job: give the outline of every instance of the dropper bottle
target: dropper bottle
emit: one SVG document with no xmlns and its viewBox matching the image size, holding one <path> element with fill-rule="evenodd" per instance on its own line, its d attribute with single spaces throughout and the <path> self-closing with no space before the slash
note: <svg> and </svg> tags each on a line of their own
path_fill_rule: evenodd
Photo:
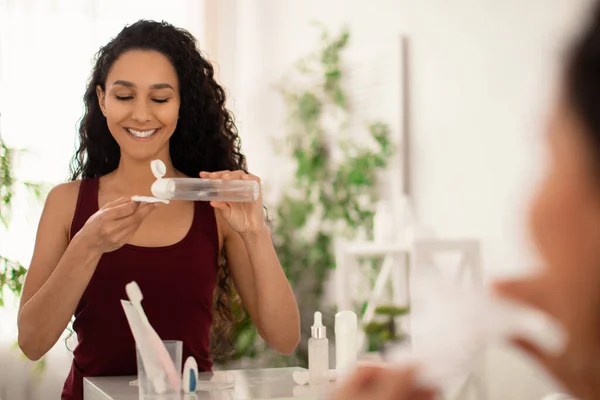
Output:
<svg viewBox="0 0 600 400">
<path fill-rule="evenodd" d="M 311 337 L 308 342 L 309 383 L 311 385 L 321 385 L 328 382 L 329 368 L 329 342 L 326 335 L 326 328 L 322 323 L 322 314 L 318 310 L 314 315 L 314 322 L 311 328 Z"/>
<path fill-rule="evenodd" d="M 151 188 L 152 195 L 161 200 L 215 201 L 230 202 L 252 202 L 257 200 L 260 192 L 260 187 L 257 181 L 252 180 L 230 179 L 232 180 L 216 179 L 190 178 L 163 178 L 166 173 L 166 165 L 159 159 L 151 161 L 151 169 L 156 179 Z"/>
</svg>

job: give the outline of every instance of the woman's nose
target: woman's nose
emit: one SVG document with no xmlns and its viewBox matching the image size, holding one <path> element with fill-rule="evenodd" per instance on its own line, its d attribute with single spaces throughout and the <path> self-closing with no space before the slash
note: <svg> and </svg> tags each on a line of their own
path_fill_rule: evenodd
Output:
<svg viewBox="0 0 600 400">
<path fill-rule="evenodd" d="M 132 119 L 138 122 L 147 122 L 151 119 L 151 115 L 150 110 L 147 103 L 144 101 L 136 101 L 133 111 L 132 115 Z"/>
</svg>

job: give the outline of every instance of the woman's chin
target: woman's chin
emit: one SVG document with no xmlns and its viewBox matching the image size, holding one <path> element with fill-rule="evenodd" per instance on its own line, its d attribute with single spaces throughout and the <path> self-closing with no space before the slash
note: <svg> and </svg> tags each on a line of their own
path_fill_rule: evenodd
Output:
<svg viewBox="0 0 600 400">
<path fill-rule="evenodd" d="M 150 162 L 156 159 L 164 160 L 165 158 L 169 156 L 168 146 L 166 151 L 162 150 L 148 151 L 140 151 L 143 149 L 131 149 L 131 151 L 124 149 L 121 150 L 121 157 L 137 164 L 140 163 L 148 163 L 148 168 L 150 168 Z"/>
</svg>

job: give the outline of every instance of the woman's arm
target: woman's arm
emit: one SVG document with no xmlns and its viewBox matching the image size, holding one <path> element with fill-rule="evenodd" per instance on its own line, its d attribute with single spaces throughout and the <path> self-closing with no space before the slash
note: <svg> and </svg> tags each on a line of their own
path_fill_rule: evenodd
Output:
<svg viewBox="0 0 600 400">
<path fill-rule="evenodd" d="M 85 225 L 73 238 L 69 244 L 70 227 L 74 212 L 79 188 L 78 183 L 69 183 L 55 187 L 48 196 L 40 221 L 33 256 L 23 289 L 18 317 L 19 345 L 28 358 L 35 360 L 43 356 L 56 342 L 67 326 L 94 272 L 102 254 L 116 250 L 124 245 L 137 230 L 144 219 L 158 205 L 154 204 L 141 205 L 128 198 L 121 198 L 109 203 L 89 218 Z"/>
<path fill-rule="evenodd" d="M 82 295 L 94 271 L 100 256 L 90 251 L 75 238 L 69 245 L 69 229 L 67 221 L 71 220 L 75 207 L 78 185 L 70 183 L 55 187 L 48 195 L 40 221 L 32 260 L 26 278 L 22 294 L 18 318 L 18 339 L 20 348 L 27 357 L 33 360 L 41 358 L 57 341 L 67 326 Z"/>
<path fill-rule="evenodd" d="M 266 224 L 263 230 L 239 234 L 230 227 L 224 220 L 220 225 L 223 230 L 224 247 L 230 272 L 236 288 L 244 306 L 251 316 L 261 337 L 273 348 L 283 354 L 289 354 L 293 352 L 300 340 L 300 321 L 298 307 L 293 291 L 281 266 L 273 245 L 270 232 Z"/>
</svg>

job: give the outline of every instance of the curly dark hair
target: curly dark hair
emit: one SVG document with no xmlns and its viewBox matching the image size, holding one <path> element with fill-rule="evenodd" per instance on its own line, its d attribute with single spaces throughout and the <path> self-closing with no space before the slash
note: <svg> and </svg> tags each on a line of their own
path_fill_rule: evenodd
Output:
<svg viewBox="0 0 600 400">
<path fill-rule="evenodd" d="M 591 140 L 597 167 L 600 171 L 600 161 L 598 157 L 600 153 L 600 2 L 595 2 L 588 16 L 589 20 L 569 49 L 565 74 L 565 91 L 569 104 L 587 128 L 585 132 Z"/>
<path fill-rule="evenodd" d="M 176 71 L 179 80 L 180 96 L 179 120 L 175 131 L 170 140 L 170 155 L 175 168 L 190 177 L 197 177 L 200 171 L 241 170 L 247 171 L 245 156 L 240 152 L 240 141 L 232 114 L 226 108 L 226 95 L 224 90 L 215 80 L 213 66 L 201 53 L 192 34 L 165 22 L 141 20 L 124 29 L 98 52 L 92 74 L 84 96 L 85 110 L 79 129 L 79 145 L 71 164 L 71 180 L 103 176 L 115 170 L 119 164 L 120 158 L 119 146 L 109 131 L 105 118 L 100 109 L 96 89 L 99 85 L 104 91 L 107 76 L 114 62 L 124 53 L 131 50 L 150 50 L 160 52 L 170 60 Z M 225 358 L 233 349 L 230 339 L 230 332 L 234 322 L 231 306 L 238 298 L 233 289 L 226 261 L 222 261 L 219 268 L 218 283 L 215 293 L 215 307 L 216 311 L 211 334 L 211 355 L 216 362 Z"/>
</svg>

